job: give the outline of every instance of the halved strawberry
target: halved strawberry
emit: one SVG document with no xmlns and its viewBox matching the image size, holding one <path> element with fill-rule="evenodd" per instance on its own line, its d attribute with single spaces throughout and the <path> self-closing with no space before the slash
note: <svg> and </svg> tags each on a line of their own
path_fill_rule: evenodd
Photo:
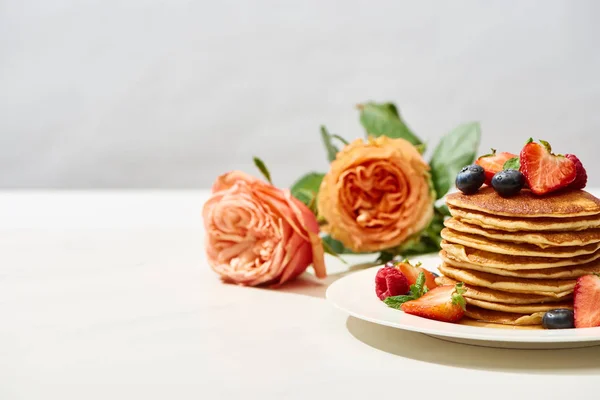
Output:
<svg viewBox="0 0 600 400">
<path fill-rule="evenodd" d="M 439 286 L 429 291 L 418 299 L 405 302 L 400 309 L 406 313 L 430 319 L 446 322 L 457 322 L 463 317 L 466 305 L 465 299 L 462 295 L 466 290 L 461 282 L 455 285 L 447 285 Z"/>
<path fill-rule="evenodd" d="M 585 275 L 578 278 L 576 284 L 574 291 L 574 324 L 576 328 L 595 327 L 600 326 L 600 276 L 595 274 L 593 275 Z"/>
<path fill-rule="evenodd" d="M 587 181 L 587 173 L 582 163 L 577 156 L 571 154 L 567 154 L 564 156 L 574 162 L 576 169 L 576 177 L 574 181 L 569 185 L 569 189 L 582 189 L 586 187 Z"/>
<path fill-rule="evenodd" d="M 481 156 L 474 162 L 484 168 L 485 174 L 485 184 L 491 185 L 491 181 L 494 175 L 498 172 L 502 171 L 505 162 L 512 158 L 518 157 L 516 155 L 508 152 L 504 152 L 496 153 L 496 149 L 491 149 L 492 153 Z"/>
<path fill-rule="evenodd" d="M 403 275 L 407 278 L 409 285 L 415 284 L 420 272 L 423 272 L 425 275 L 425 286 L 430 290 L 436 287 L 437 285 L 435 282 L 435 276 L 429 271 L 419 266 L 420 264 L 415 266 L 411 265 L 408 261 L 403 261 L 395 264 L 395 268 L 401 271 Z"/>
<path fill-rule="evenodd" d="M 520 152 L 520 170 L 523 174 L 528 185 L 532 192 L 536 194 L 541 195 L 562 189 L 570 185 L 576 179 L 576 167 L 574 162 L 562 155 L 557 155 L 553 153 L 549 143 L 541 140 L 536 144 L 531 138 Z"/>
</svg>

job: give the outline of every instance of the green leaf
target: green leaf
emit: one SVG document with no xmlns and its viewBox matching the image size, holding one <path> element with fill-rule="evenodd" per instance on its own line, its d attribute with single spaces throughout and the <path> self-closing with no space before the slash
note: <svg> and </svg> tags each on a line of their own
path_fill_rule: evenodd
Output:
<svg viewBox="0 0 600 400">
<path fill-rule="evenodd" d="M 322 244 L 323 246 L 324 252 L 333 256 L 337 258 L 343 262 L 344 264 L 348 264 L 347 263 L 340 255 L 340 253 L 336 252 L 326 241 L 322 240 Z"/>
<path fill-rule="evenodd" d="M 379 103 L 369 102 L 358 106 L 360 113 L 360 122 L 368 134 L 377 137 L 384 135 L 393 138 L 402 138 L 410 142 L 414 145 L 419 145 L 423 143 L 411 130 L 401 118 L 395 105 L 391 103 Z"/>
<path fill-rule="evenodd" d="M 466 303 L 465 299 L 463 295 L 466 291 L 466 289 L 463 282 L 462 282 L 455 284 L 455 290 L 453 294 L 452 295 L 452 304 L 460 305 L 463 310 L 467 309 L 466 308 Z"/>
<path fill-rule="evenodd" d="M 324 247 L 326 246 L 330 249 L 337 254 L 355 254 L 354 252 L 349 249 L 345 248 L 345 246 L 339 241 L 335 239 L 334 239 L 329 235 L 324 235 L 321 237 Z"/>
<path fill-rule="evenodd" d="M 335 160 L 336 156 L 338 152 L 338 148 L 333 145 L 332 140 L 332 136 L 327 130 L 325 126 L 321 126 L 321 136 L 325 147 L 327 152 L 328 159 L 330 162 L 334 160 Z"/>
<path fill-rule="evenodd" d="M 430 163 L 433 182 L 438 199 L 444 196 L 454 184 L 457 174 L 463 166 L 472 164 L 475 159 L 479 145 L 481 135 L 479 122 L 471 122 L 459 126 L 443 137 L 436 147 Z"/>
<path fill-rule="evenodd" d="M 427 148 L 426 144 L 422 143 L 423 144 L 416 145 L 415 147 L 417 150 L 421 155 L 424 154 Z"/>
<path fill-rule="evenodd" d="M 519 157 L 513 157 L 505 162 L 503 165 L 503 169 L 505 170 L 510 169 L 519 170 L 520 168 L 520 161 Z"/>
<path fill-rule="evenodd" d="M 348 145 L 349 143 L 348 141 L 339 135 L 335 134 L 334 133 L 331 137 L 336 139 L 343 143 L 344 145 Z"/>
<path fill-rule="evenodd" d="M 292 186 L 290 190 L 291 194 L 307 206 L 311 205 L 316 205 L 316 201 L 321 183 L 325 174 L 315 172 L 311 172 L 298 179 Z M 312 212 L 316 212 L 315 208 Z"/>
<path fill-rule="evenodd" d="M 265 164 L 261 159 L 257 157 L 253 157 L 253 160 L 255 165 L 259 170 L 268 182 L 272 184 L 271 177 L 269 172 Z"/>
<path fill-rule="evenodd" d="M 390 296 L 384 299 L 384 303 L 390 307 L 396 309 L 400 309 L 402 304 L 408 301 L 414 300 L 413 296 L 411 295 L 401 295 L 397 296 Z"/>
</svg>

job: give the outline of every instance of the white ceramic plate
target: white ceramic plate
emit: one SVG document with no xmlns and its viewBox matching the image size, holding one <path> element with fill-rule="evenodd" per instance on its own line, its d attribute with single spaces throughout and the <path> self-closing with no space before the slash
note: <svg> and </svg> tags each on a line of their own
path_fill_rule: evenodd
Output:
<svg viewBox="0 0 600 400">
<path fill-rule="evenodd" d="M 335 306 L 354 317 L 374 323 L 405 330 L 418 332 L 442 339 L 455 342 L 490 347 L 540 349 L 574 348 L 600 345 L 600 328 L 588 328 L 557 330 L 531 330 L 478 327 L 435 321 L 407 314 L 401 311 L 389 307 L 379 300 L 375 293 L 374 286 L 374 280 L 377 270 L 381 267 L 374 267 L 353 273 L 332 283 L 327 289 L 326 296 Z M 439 261 L 438 257 L 428 256 L 414 259 L 423 262 L 423 267 L 436 272 Z"/>
</svg>

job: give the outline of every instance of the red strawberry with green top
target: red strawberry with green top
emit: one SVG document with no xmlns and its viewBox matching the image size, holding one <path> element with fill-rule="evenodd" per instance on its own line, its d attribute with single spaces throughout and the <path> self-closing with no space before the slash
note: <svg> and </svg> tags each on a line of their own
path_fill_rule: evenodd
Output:
<svg viewBox="0 0 600 400">
<path fill-rule="evenodd" d="M 575 162 L 564 156 L 554 154 L 549 143 L 541 140 L 537 143 L 530 139 L 520 152 L 520 170 L 523 174 L 528 185 L 532 192 L 538 195 L 543 195 L 549 193 L 568 187 L 575 180 L 577 173 Z"/>
<path fill-rule="evenodd" d="M 394 268 L 384 267 L 377 271 L 375 282 L 376 293 L 380 300 L 384 300 L 386 298 L 391 296 L 404 295 L 409 291 L 409 284 L 406 277 L 398 270 Z"/>
<path fill-rule="evenodd" d="M 587 173 L 582 163 L 577 156 L 571 154 L 567 154 L 564 156 L 574 162 L 576 169 L 576 177 L 574 181 L 570 184 L 568 188 L 576 190 L 585 188 L 587 183 Z"/>
<path fill-rule="evenodd" d="M 496 153 L 495 149 L 491 149 L 492 153 L 485 155 L 479 157 L 475 162 L 475 164 L 480 165 L 484 169 L 485 173 L 485 184 L 491 185 L 491 181 L 494 175 L 498 172 L 502 171 L 505 162 L 512 158 L 518 157 L 516 155 L 508 152 L 504 152 Z"/>
<path fill-rule="evenodd" d="M 425 275 L 425 285 L 428 289 L 432 289 L 436 287 L 435 276 L 429 271 L 419 266 L 420 264 L 415 266 L 411 265 L 408 261 L 403 261 L 395 264 L 395 268 L 402 272 L 408 281 L 409 285 L 415 284 L 420 272 L 423 272 Z"/>
<path fill-rule="evenodd" d="M 458 322 L 464 315 L 466 304 L 464 297 L 462 295 L 466 290 L 461 282 L 455 285 L 447 285 L 439 286 L 427 292 L 418 299 L 408 301 L 402 304 L 401 309 L 408 314 L 414 315 L 443 322 Z"/>
<path fill-rule="evenodd" d="M 597 327 L 600 326 L 600 275 L 595 274 L 593 275 L 585 275 L 578 278 L 576 284 L 574 291 L 574 322 L 575 328 Z"/>
</svg>

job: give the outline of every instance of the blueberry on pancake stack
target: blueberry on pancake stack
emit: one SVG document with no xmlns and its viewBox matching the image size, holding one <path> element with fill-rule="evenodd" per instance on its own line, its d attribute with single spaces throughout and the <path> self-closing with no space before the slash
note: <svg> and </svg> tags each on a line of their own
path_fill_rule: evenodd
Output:
<svg viewBox="0 0 600 400">
<path fill-rule="evenodd" d="M 468 290 L 464 295 L 467 302 L 466 323 L 494 326 L 540 328 L 545 311 L 556 309 L 573 309 L 573 292 L 577 278 L 581 276 L 600 272 L 600 200 L 584 190 L 557 191 L 540 197 L 529 189 L 524 189 L 509 197 L 500 196 L 491 186 L 484 185 L 475 193 L 452 193 L 445 198 L 452 217 L 445 221 L 445 227 L 442 232 L 440 276 L 436 279 L 438 284 L 464 283 Z"/>
</svg>

